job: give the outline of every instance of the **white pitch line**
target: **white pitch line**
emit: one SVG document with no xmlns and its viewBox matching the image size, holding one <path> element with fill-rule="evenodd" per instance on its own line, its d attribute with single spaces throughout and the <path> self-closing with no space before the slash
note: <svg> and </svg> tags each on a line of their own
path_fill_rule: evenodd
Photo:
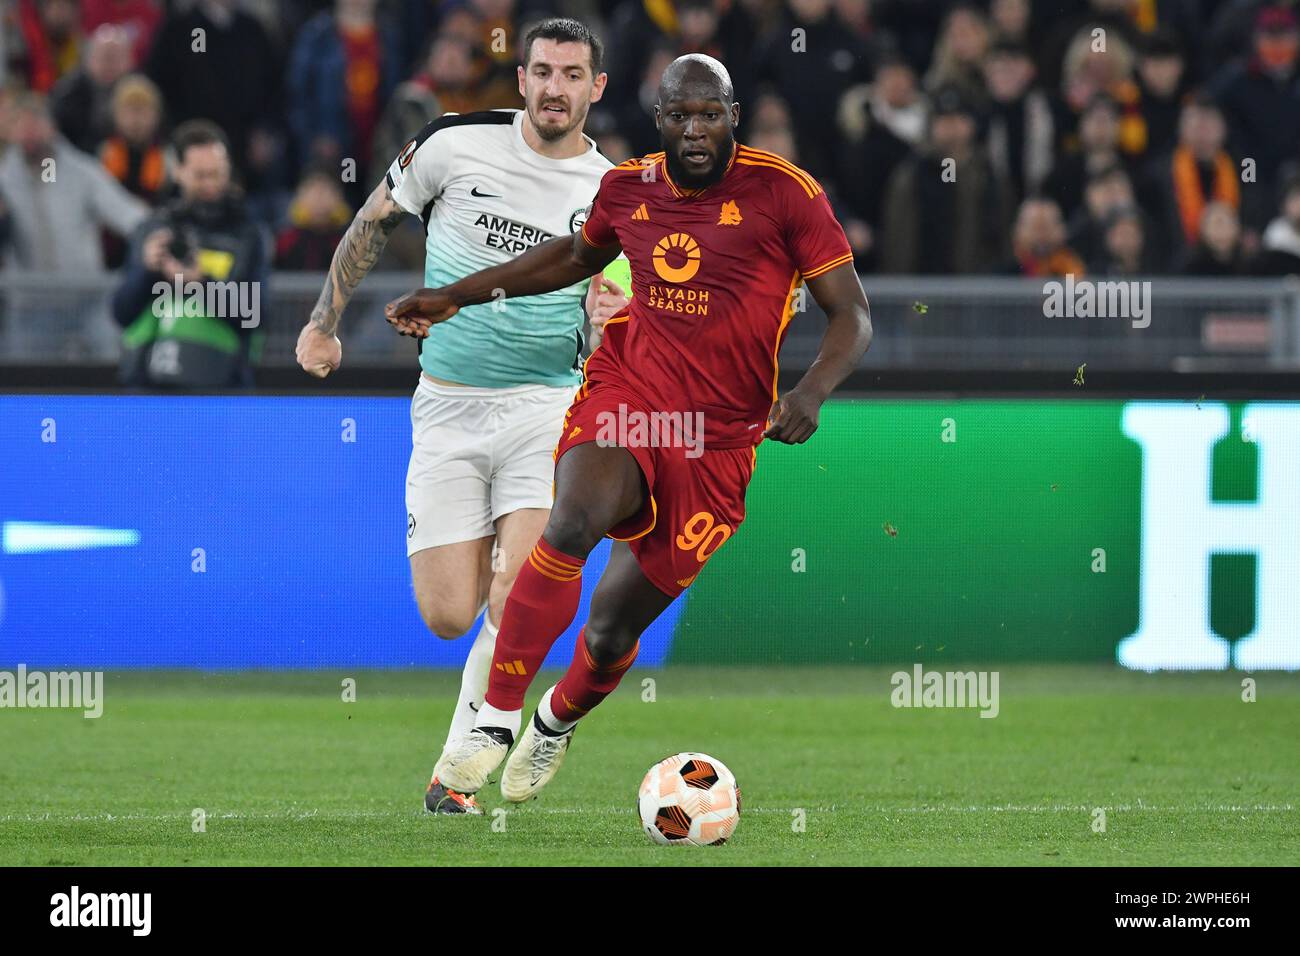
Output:
<svg viewBox="0 0 1300 956">
<path fill-rule="evenodd" d="M 1294 805 L 1111 805 L 1004 805 L 872 806 L 754 807 L 744 808 L 741 814 L 790 814 L 797 809 L 806 813 L 933 814 L 958 813 L 1090 813 L 1099 806 L 1109 812 L 1182 813 L 1261 813 L 1296 812 Z M 349 819 L 405 819 L 427 816 L 422 810 L 311 810 L 264 812 L 215 811 L 206 814 L 207 820 L 280 820 L 291 821 Z M 0 822 L 53 822 L 192 821 L 191 812 L 168 814 L 58 813 L 0 815 Z M 635 807 L 521 807 L 516 812 L 545 815 L 635 815 Z"/>
</svg>

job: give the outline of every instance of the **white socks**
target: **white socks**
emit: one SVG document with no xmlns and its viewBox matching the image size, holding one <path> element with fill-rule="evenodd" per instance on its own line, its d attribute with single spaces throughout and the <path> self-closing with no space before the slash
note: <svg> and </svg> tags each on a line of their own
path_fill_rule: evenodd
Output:
<svg viewBox="0 0 1300 956">
<path fill-rule="evenodd" d="M 498 626 L 491 621 L 490 612 L 483 615 L 483 622 L 473 642 L 464 667 L 460 691 L 444 750 L 474 727 L 476 718 L 483 708 L 498 630 Z"/>
<path fill-rule="evenodd" d="M 566 732 L 576 725 L 576 721 L 568 722 L 559 720 L 554 714 L 551 707 L 551 701 L 555 686 L 551 686 L 543 696 L 538 705 L 538 713 L 541 720 L 546 727 L 558 733 Z"/>
<path fill-rule="evenodd" d="M 508 729 L 514 739 L 518 740 L 522 722 L 522 710 L 506 711 L 500 710 L 485 702 L 484 702 L 479 711 L 475 725 L 479 727 L 499 727 Z"/>
</svg>

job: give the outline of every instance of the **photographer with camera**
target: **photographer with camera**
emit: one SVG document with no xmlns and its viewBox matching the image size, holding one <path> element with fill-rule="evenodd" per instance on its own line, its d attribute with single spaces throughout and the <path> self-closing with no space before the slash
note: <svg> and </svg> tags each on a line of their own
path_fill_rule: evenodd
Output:
<svg viewBox="0 0 1300 956">
<path fill-rule="evenodd" d="M 114 318 L 124 329 L 124 352 L 120 376 L 124 384 L 193 388 L 252 387 L 254 367 L 261 343 L 260 304 L 268 273 L 268 244 L 260 226 L 248 216 L 240 191 L 232 184 L 230 158 L 225 137 L 216 125 L 203 119 L 180 124 L 173 137 L 179 197 L 166 204 L 138 230 L 126 267 L 125 279 L 111 301 Z"/>
</svg>

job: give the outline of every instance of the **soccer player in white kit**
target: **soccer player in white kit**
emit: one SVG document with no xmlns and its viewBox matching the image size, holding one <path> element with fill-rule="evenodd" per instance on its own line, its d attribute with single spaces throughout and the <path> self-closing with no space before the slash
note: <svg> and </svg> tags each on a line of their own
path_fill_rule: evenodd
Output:
<svg viewBox="0 0 1300 956">
<path fill-rule="evenodd" d="M 471 729 L 487 688 L 497 626 L 514 578 L 545 526 L 552 500 L 553 456 L 567 409 L 580 381 L 584 295 L 595 327 L 625 304 L 621 290 L 599 277 L 557 292 L 466 307 L 420 342 L 421 373 L 411 407 L 413 447 L 407 477 L 407 549 L 421 617 L 432 632 L 448 640 L 467 632 L 486 604 L 487 614 L 468 654 L 448 743 Z M 600 99 L 606 83 L 600 42 L 584 25 L 570 18 L 544 20 L 525 36 L 525 62 L 517 74 L 526 109 L 443 115 L 407 143 L 355 218 L 336 250 L 323 291 L 297 343 L 297 360 L 308 373 L 324 378 L 341 363 L 341 345 L 336 333 L 342 312 L 361 280 L 375 264 L 394 226 L 408 213 L 420 216 L 427 225 L 425 287 L 439 287 L 480 269 L 508 261 L 538 242 L 579 230 L 604 173 L 612 166 L 582 132 L 590 104 Z M 449 791 L 433 777 L 424 800 L 431 813 L 481 813 L 473 797 Z M 501 322 L 503 310 L 516 318 Z"/>
</svg>

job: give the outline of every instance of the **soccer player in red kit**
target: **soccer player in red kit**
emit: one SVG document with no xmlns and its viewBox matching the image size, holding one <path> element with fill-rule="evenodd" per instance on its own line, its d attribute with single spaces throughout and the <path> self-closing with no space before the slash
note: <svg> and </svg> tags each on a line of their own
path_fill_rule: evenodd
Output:
<svg viewBox="0 0 1300 956">
<path fill-rule="evenodd" d="M 552 645 L 577 614 L 584 561 L 604 535 L 616 539 L 566 676 L 545 693 L 501 776 L 502 794 L 513 803 L 531 798 L 555 775 L 579 719 L 612 692 L 636 657 L 640 633 L 683 591 L 744 520 L 744 495 L 763 437 L 796 445 L 816 430 L 820 405 L 857 364 L 871 341 L 870 314 L 847 241 L 822 189 L 810 175 L 776 155 L 735 143 L 739 110 L 726 69 L 711 57 L 691 53 L 674 61 L 662 76 L 656 113 L 664 151 L 607 171 L 580 233 L 543 242 L 512 261 L 474 274 L 442 289 L 420 289 L 388 305 L 387 317 L 402 333 L 419 336 L 463 305 L 560 289 L 600 271 L 623 250 L 632 266 L 631 302 L 625 313 L 608 319 L 602 342 L 591 355 L 556 448 L 555 497 L 549 521 L 509 594 L 500 626 L 489 689 L 473 730 L 447 749 L 435 772 L 448 787 L 469 794 L 481 789 L 519 735 L 525 691 Z M 777 356 L 803 281 L 829 321 L 817 359 L 794 388 L 777 397 Z M 614 424 L 639 421 L 677 427 L 615 429 Z M 702 420 L 704 434 L 692 437 L 688 424 Z"/>
</svg>

